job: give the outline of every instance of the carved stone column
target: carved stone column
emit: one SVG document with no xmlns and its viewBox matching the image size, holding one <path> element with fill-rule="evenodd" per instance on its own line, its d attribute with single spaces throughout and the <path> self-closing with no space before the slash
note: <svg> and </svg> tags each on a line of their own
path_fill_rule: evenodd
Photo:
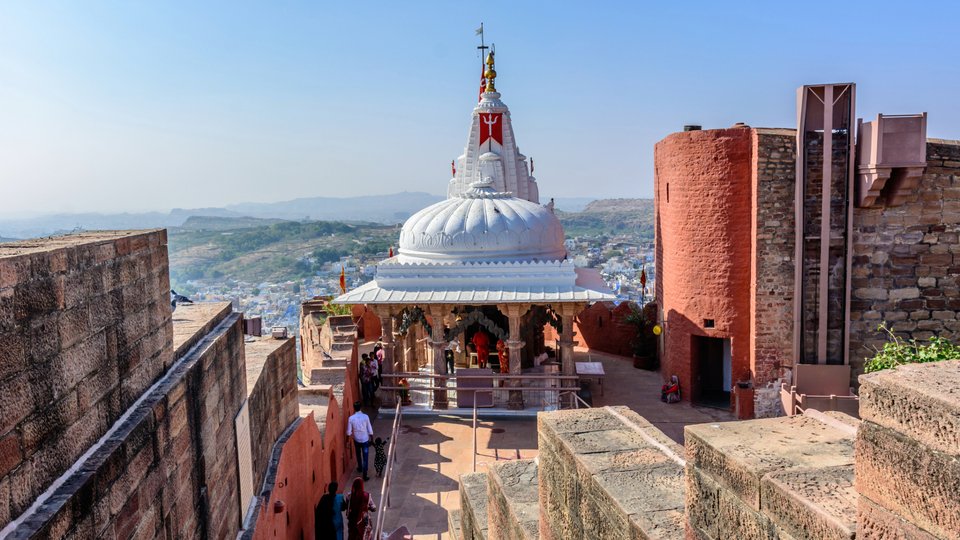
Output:
<svg viewBox="0 0 960 540">
<path fill-rule="evenodd" d="M 507 314 L 509 325 L 509 338 L 506 342 L 509 352 L 509 375 L 521 375 L 521 360 L 522 349 L 525 344 L 520 338 L 520 326 L 521 318 L 530 307 L 526 305 L 516 304 L 509 304 L 500 308 Z M 509 391 L 508 408 L 514 410 L 519 410 L 524 408 L 524 397 L 522 391 Z M 511 380 L 509 386 L 514 387 L 522 387 L 521 380 Z"/>
<path fill-rule="evenodd" d="M 559 312 L 561 319 L 560 348 L 560 353 L 562 365 L 560 373 L 564 376 L 575 376 L 576 372 L 574 359 L 573 322 L 575 317 L 579 310 L 579 306 L 572 304 L 561 304 Z M 564 380 L 563 386 L 575 386 L 574 380 Z"/>
<path fill-rule="evenodd" d="M 445 373 L 445 367 L 444 350 L 447 344 L 444 338 L 444 315 L 447 311 L 447 306 L 441 305 L 429 305 L 429 312 L 432 323 L 432 334 L 429 342 L 432 352 L 432 373 L 441 375 Z M 448 402 L 447 391 L 443 389 L 433 391 L 433 409 L 447 409 L 449 405 Z M 436 386 L 446 386 L 446 379 L 434 379 L 433 384 Z"/>
</svg>

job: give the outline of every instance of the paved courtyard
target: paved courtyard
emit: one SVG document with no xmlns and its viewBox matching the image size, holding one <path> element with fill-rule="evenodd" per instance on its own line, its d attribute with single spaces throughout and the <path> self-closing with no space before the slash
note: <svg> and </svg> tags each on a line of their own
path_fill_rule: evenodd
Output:
<svg viewBox="0 0 960 540">
<path fill-rule="evenodd" d="M 404 524 L 419 538 L 451 539 L 448 529 L 448 511 L 459 507 L 459 475 L 473 471 L 473 437 L 471 420 L 451 416 L 439 415 L 427 418 L 404 417 L 398 443 L 398 458 L 391 495 L 392 503 L 387 510 L 386 532 Z M 661 375 L 657 373 L 634 369 L 630 359 L 600 353 L 577 350 L 577 361 L 601 361 L 606 373 L 603 396 L 595 381 L 591 385 L 594 406 L 626 405 L 648 419 L 670 437 L 682 443 L 684 425 L 734 419 L 728 411 L 691 406 L 687 403 L 667 404 L 660 401 Z M 536 421 L 532 419 L 501 419 L 481 421 L 477 434 L 478 445 L 477 470 L 482 472 L 489 463 L 498 460 L 535 457 L 537 453 Z M 392 417 L 380 417 L 373 423 L 377 436 L 388 435 L 392 427 Z M 381 480 L 373 476 L 367 487 L 379 501 Z"/>
</svg>

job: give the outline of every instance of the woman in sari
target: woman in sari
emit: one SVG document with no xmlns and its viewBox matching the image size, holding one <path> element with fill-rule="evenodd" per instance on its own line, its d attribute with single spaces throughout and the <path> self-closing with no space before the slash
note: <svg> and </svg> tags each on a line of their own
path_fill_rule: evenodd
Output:
<svg viewBox="0 0 960 540">
<path fill-rule="evenodd" d="M 348 540 L 365 540 L 367 531 L 370 527 L 369 518 L 367 514 L 368 511 L 376 511 L 376 508 L 369 493 L 364 490 L 363 480 L 360 478 L 356 478 L 353 483 L 351 491 L 347 499 L 347 512 Z"/>
</svg>

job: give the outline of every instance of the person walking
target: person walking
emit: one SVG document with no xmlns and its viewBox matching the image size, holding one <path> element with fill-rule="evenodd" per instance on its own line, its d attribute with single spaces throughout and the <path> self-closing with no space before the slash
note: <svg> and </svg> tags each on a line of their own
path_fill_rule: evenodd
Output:
<svg viewBox="0 0 960 540">
<path fill-rule="evenodd" d="M 354 403 L 355 413 L 348 418 L 347 436 L 352 438 L 356 453 L 358 465 L 357 472 L 363 474 L 363 480 L 369 480 L 368 473 L 369 448 L 373 432 L 372 426 L 368 416 L 362 410 L 362 403 L 358 401 Z"/>
<path fill-rule="evenodd" d="M 315 510 L 315 538 L 318 540 L 325 540 L 330 539 L 343 540 L 343 517 L 342 513 L 345 508 L 345 503 L 344 496 L 338 492 L 338 482 L 331 482 L 328 486 L 328 490 L 321 498 Z"/>
<path fill-rule="evenodd" d="M 461 350 L 459 340 L 454 337 L 450 339 L 446 346 L 444 351 L 447 374 L 451 375 L 455 374 L 455 354 L 460 354 Z"/>
<path fill-rule="evenodd" d="M 382 439 L 378 437 L 372 443 L 375 449 L 375 460 L 374 464 L 378 477 L 383 477 L 383 473 L 387 462 L 386 445 L 390 438 Z"/>
<path fill-rule="evenodd" d="M 370 494 L 364 490 L 364 484 L 362 479 L 356 478 L 353 483 L 351 491 L 347 498 L 347 512 L 348 540 L 364 540 L 366 536 L 367 530 L 370 526 L 368 514 L 367 516 L 368 511 L 376 511 L 376 507 L 372 501 Z"/>
<path fill-rule="evenodd" d="M 374 394 L 374 383 L 372 374 L 372 366 L 370 358 L 365 354 L 364 354 L 358 368 L 360 380 L 362 401 L 364 406 L 372 406 Z"/>
</svg>

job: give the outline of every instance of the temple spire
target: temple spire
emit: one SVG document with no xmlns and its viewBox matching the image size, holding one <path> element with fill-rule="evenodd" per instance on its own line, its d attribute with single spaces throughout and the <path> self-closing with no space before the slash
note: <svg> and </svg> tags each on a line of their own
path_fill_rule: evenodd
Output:
<svg viewBox="0 0 960 540">
<path fill-rule="evenodd" d="M 495 85 L 496 72 L 494 68 L 494 52 L 492 51 L 487 55 L 486 62 L 487 68 L 484 74 L 486 81 L 486 85 L 485 92 L 496 92 Z"/>
</svg>

